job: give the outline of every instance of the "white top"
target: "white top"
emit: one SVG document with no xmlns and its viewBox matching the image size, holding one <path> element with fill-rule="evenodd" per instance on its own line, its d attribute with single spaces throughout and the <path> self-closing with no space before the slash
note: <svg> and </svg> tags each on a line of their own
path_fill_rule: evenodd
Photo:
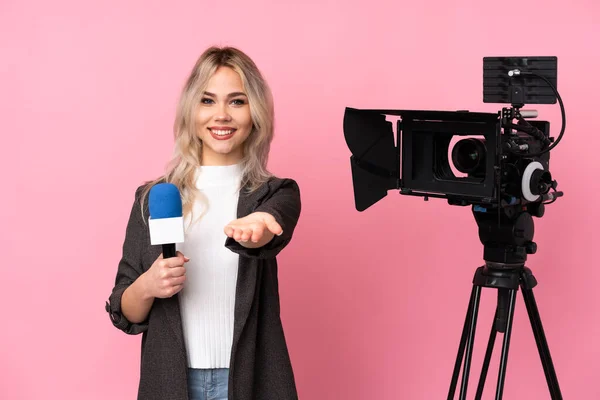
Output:
<svg viewBox="0 0 600 400">
<path fill-rule="evenodd" d="M 238 255 L 223 246 L 227 237 L 224 232 L 225 225 L 236 219 L 242 168 L 240 164 L 229 166 L 202 166 L 197 169 L 196 184 L 202 196 L 196 200 L 193 210 L 194 224 L 190 227 L 190 217 L 185 220 L 186 231 L 185 242 L 177 245 L 177 249 L 190 259 L 186 264 L 186 281 L 179 297 L 185 344 L 190 368 L 229 368 L 233 334 L 235 297 L 238 267 Z"/>
</svg>

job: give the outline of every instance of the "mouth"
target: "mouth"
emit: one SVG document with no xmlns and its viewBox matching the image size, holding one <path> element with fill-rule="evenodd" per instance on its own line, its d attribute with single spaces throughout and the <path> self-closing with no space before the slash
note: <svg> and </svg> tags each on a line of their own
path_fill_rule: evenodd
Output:
<svg viewBox="0 0 600 400">
<path fill-rule="evenodd" d="M 237 129 L 226 127 L 210 127 L 208 129 L 212 136 L 214 138 L 218 140 L 227 140 L 231 138 L 235 134 L 236 130 Z"/>
</svg>

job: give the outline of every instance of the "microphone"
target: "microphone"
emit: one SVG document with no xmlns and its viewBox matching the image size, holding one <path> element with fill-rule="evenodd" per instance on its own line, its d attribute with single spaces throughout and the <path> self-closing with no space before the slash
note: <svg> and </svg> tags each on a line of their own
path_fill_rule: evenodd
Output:
<svg viewBox="0 0 600 400">
<path fill-rule="evenodd" d="M 170 183 L 161 183 L 153 186 L 149 193 L 148 203 L 150 216 L 149 223 L 150 240 L 152 245 L 162 245 L 163 254 L 163 258 L 170 258 L 176 256 L 176 243 L 180 243 L 184 242 L 184 226 L 182 212 L 182 204 L 180 192 L 176 186 Z"/>
</svg>

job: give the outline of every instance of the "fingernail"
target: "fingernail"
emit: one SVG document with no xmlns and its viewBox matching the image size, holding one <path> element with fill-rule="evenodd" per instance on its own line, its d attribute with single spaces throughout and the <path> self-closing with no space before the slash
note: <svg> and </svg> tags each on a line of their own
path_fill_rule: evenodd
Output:
<svg viewBox="0 0 600 400">
<path fill-rule="evenodd" d="M 281 236 L 283 233 L 283 231 L 282 231 L 278 234 L 277 235 L 277 236 Z"/>
<path fill-rule="evenodd" d="M 184 258 L 186 262 L 190 260 L 189 258 L 184 256 Z"/>
</svg>

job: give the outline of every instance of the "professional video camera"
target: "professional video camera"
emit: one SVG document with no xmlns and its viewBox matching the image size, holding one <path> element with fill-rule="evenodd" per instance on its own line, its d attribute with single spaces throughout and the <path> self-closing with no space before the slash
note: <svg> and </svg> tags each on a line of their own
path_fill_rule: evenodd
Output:
<svg viewBox="0 0 600 400">
<path fill-rule="evenodd" d="M 534 225 L 532 216 L 543 217 L 546 205 L 563 195 L 549 170 L 550 151 L 562 140 L 566 123 L 564 106 L 557 90 L 557 57 L 484 57 L 483 62 L 483 102 L 509 104 L 496 114 L 464 111 L 384 110 L 346 108 L 343 127 L 346 142 L 352 154 L 350 158 L 356 209 L 364 211 L 387 195 L 388 190 L 399 190 L 399 194 L 446 199 L 450 205 L 471 206 L 479 231 L 479 236 L 484 248 L 485 265 L 477 269 L 476 273 L 448 399 L 453 399 L 465 345 L 466 354 L 460 398 L 465 399 L 481 287 L 498 288 L 498 304 L 476 399 L 481 397 L 496 333 L 505 332 L 496 399 L 500 399 L 502 395 L 510 335 L 517 289 L 521 287 L 553 400 L 562 398 L 532 291 L 537 283 L 529 268 L 524 266 L 528 254 L 534 254 L 538 246 L 533 241 Z M 521 109 L 527 104 L 555 104 L 558 99 L 561 111 L 562 128 L 556 140 L 550 136 L 550 123 L 531 119 L 537 117 L 537 111 Z M 396 133 L 385 115 L 398 116 Z"/>
</svg>

